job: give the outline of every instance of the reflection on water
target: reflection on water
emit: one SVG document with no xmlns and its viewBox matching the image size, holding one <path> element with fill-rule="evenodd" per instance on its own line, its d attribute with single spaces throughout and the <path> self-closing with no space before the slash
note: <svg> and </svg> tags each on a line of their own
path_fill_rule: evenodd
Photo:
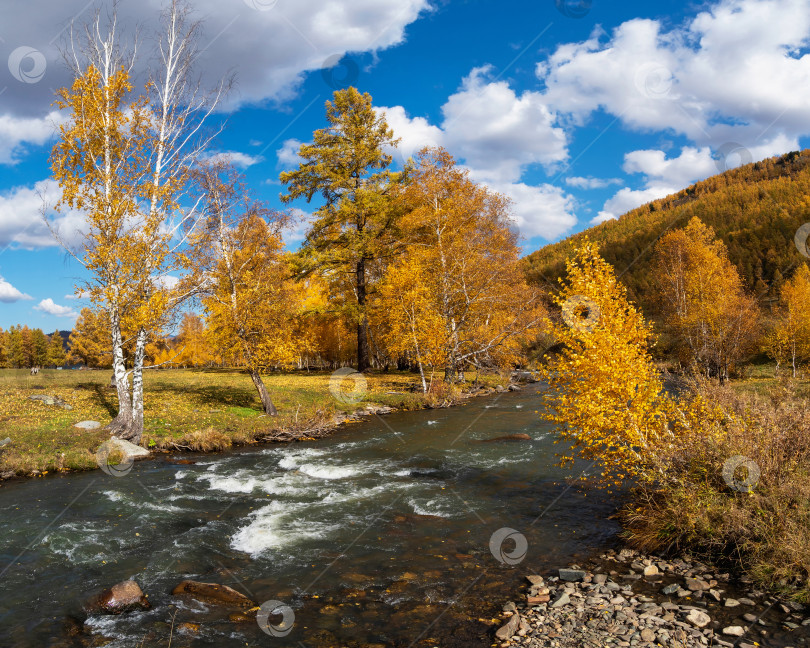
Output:
<svg viewBox="0 0 810 648">
<path fill-rule="evenodd" d="M 55 645 L 78 646 L 105 636 L 110 647 L 167 646 L 175 614 L 173 646 L 301 645 L 305 646 L 432 645 L 490 646 L 492 630 L 487 621 L 526 573 L 559 566 L 578 554 L 604 545 L 617 529 L 607 518 L 614 505 L 602 494 L 565 480 L 582 472 L 584 464 L 565 471 L 554 466 L 553 433 L 536 415 L 540 397 L 532 387 L 518 393 L 473 401 L 462 407 L 375 417 L 320 441 L 198 457 L 194 465 L 174 465 L 161 460 L 140 463 L 125 477 L 88 473 L 7 485 L 0 489 L 3 532 L 0 541 L 0 570 L 11 564 L 0 581 L 0 645 L 29 646 Z M 230 620 L 228 610 L 170 596 L 173 588 L 183 579 L 227 584 L 259 603 L 275 599 L 291 606 L 295 616 L 293 630 L 285 638 L 264 635 L 255 623 Z M 122 616 L 84 616 L 80 606 L 91 594 L 126 578 L 135 578 L 152 601 L 153 609 Z M 503 556 L 516 555 L 514 539 L 506 539 L 500 561 L 490 550 L 491 536 L 504 526 L 527 538 L 526 558 L 512 566 Z M 485 439 L 515 433 L 527 433 L 533 440 L 480 443 Z"/>
</svg>

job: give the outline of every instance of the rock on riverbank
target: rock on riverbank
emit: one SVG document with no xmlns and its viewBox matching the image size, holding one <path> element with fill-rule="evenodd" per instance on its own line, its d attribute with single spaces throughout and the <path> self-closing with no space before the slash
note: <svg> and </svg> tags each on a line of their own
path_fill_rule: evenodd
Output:
<svg viewBox="0 0 810 648">
<path fill-rule="evenodd" d="M 768 645 L 775 634 L 779 634 L 778 646 L 810 646 L 810 611 L 794 601 L 781 601 L 753 588 L 742 590 L 731 584 L 729 575 L 704 564 L 682 560 L 666 561 L 626 549 L 602 555 L 598 566 L 589 571 L 573 566 L 547 578 L 537 575 L 527 575 L 530 585 L 523 602 L 504 605 L 504 621 L 495 636 L 501 647 L 524 646 L 531 648 L 582 648 L 611 646 L 628 647 L 664 646 L 672 648 L 715 646 L 746 648 Z"/>
</svg>

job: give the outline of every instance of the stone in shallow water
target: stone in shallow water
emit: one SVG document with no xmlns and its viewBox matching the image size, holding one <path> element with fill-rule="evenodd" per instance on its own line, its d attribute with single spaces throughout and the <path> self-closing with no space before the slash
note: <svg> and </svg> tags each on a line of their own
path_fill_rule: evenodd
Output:
<svg viewBox="0 0 810 648">
<path fill-rule="evenodd" d="M 711 619 L 707 614 L 698 610 L 693 609 L 689 611 L 688 615 L 686 616 L 686 620 L 693 625 L 698 628 L 702 628 L 710 623 Z"/>
<path fill-rule="evenodd" d="M 677 592 L 681 588 L 677 583 L 673 583 L 662 588 L 661 592 L 665 595 L 671 595 Z"/>
<path fill-rule="evenodd" d="M 586 576 L 586 572 L 581 570 L 571 569 L 559 569 L 559 576 L 561 580 L 569 582 L 578 582 L 583 580 Z"/>
<path fill-rule="evenodd" d="M 150 603 L 136 582 L 132 580 L 127 580 L 116 584 L 91 600 L 85 607 L 88 612 L 94 613 L 119 614 L 137 609 L 150 609 Z"/>
<path fill-rule="evenodd" d="M 745 634 L 745 629 L 741 626 L 730 626 L 723 628 L 722 632 L 724 635 L 740 637 Z"/>
<path fill-rule="evenodd" d="M 517 632 L 520 622 L 520 617 L 518 614 L 514 614 L 503 626 L 496 631 L 496 638 L 503 640 L 508 640 Z"/>
<path fill-rule="evenodd" d="M 205 583 L 187 580 L 182 582 L 173 589 L 172 594 L 176 596 L 185 595 L 204 602 L 228 606 L 242 607 L 249 608 L 255 607 L 255 603 L 240 593 L 226 585 L 211 583 Z"/>
<path fill-rule="evenodd" d="M 740 602 L 737 600 L 732 598 L 728 598 L 725 602 L 725 607 L 736 607 L 740 605 Z"/>
</svg>

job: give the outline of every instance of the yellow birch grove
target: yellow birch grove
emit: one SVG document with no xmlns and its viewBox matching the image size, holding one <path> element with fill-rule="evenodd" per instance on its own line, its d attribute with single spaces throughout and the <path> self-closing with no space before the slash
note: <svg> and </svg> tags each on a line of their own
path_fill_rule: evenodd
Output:
<svg viewBox="0 0 810 648">
<path fill-rule="evenodd" d="M 139 394 L 130 385 L 125 363 L 123 329 L 137 324 L 152 328 L 165 309 L 165 293 L 152 291 L 148 260 L 167 255 L 167 234 L 160 232 L 160 222 L 142 208 L 150 196 L 150 164 L 147 156 L 152 135 L 151 115 L 144 97 L 132 97 L 133 88 L 126 69 L 111 62 L 102 70 L 91 64 L 74 80 L 73 85 L 58 92 L 57 107 L 70 113 L 68 121 L 60 126 L 60 141 L 55 145 L 51 158 L 53 174 L 63 193 L 57 207 L 74 208 L 86 214 L 86 233 L 82 251 L 77 255 L 91 276 L 84 287 L 91 299 L 109 319 L 110 345 L 119 403 L 118 415 L 108 428 L 115 434 L 139 441 L 143 427 L 143 411 L 138 402 Z"/>
<path fill-rule="evenodd" d="M 773 326 L 765 337 L 765 350 L 776 362 L 777 372 L 783 362 L 790 365 L 793 377 L 796 377 L 800 364 L 810 359 L 810 288 L 810 269 L 803 263 L 790 279 L 783 284 L 780 294 L 779 306 Z"/>
<path fill-rule="evenodd" d="M 520 252 L 510 218 L 508 199 L 474 183 L 445 150 L 434 148 L 421 151 L 399 200 L 403 214 L 400 225 L 404 235 L 405 250 L 383 275 L 379 293 L 380 304 L 377 309 L 384 321 L 385 341 L 390 353 L 397 355 L 407 353 L 419 367 L 441 368 L 447 381 L 461 378 L 466 367 L 506 366 L 518 360 L 520 345 L 538 327 L 543 315 L 539 292 L 528 286 L 518 264 Z"/>
<path fill-rule="evenodd" d="M 654 278 L 658 291 L 665 328 L 670 332 L 686 363 L 698 367 L 707 377 L 718 377 L 722 382 L 728 379 L 730 371 L 752 348 L 757 338 L 760 315 L 755 299 L 745 292 L 739 273 L 730 261 L 724 244 L 715 238 L 714 231 L 694 217 L 686 228 L 668 233 L 656 244 Z"/>
<path fill-rule="evenodd" d="M 180 202 L 187 190 L 189 169 L 202 157 L 211 137 L 201 135 L 203 123 L 216 105 L 223 88 L 205 97 L 192 77 L 197 50 L 194 45 L 199 25 L 188 23 L 190 7 L 180 0 L 170 0 L 162 16 L 163 34 L 158 34 L 157 63 L 145 87 L 137 93 L 130 80 L 129 71 L 135 64 L 135 50 L 127 52 L 120 42 L 114 9 L 104 22 L 100 10 L 85 28 L 83 44 L 72 40 L 68 57 L 75 78 L 71 87 L 58 90 L 56 105 L 68 114 L 51 157 L 51 168 L 63 194 L 56 209 L 71 208 L 86 215 L 85 239 L 81 251 L 67 250 L 86 267 L 90 278 L 84 287 L 93 301 L 108 317 L 114 379 L 118 395 L 118 414 L 106 428 L 114 435 L 139 442 L 143 432 L 143 372 L 148 358 L 157 351 L 172 310 L 189 294 L 175 293 L 166 288 L 165 277 L 178 266 L 177 248 L 183 243 L 172 237 L 197 216 L 194 208 L 181 209 Z M 128 370 L 124 350 L 124 329 L 132 334 L 134 349 Z"/>
<path fill-rule="evenodd" d="M 214 162 L 201 168 L 196 175 L 204 200 L 204 219 L 189 237 L 188 267 L 192 273 L 191 282 L 200 286 L 209 339 L 217 352 L 229 363 L 248 368 L 266 414 L 275 415 L 277 411 L 261 377 L 263 371 L 295 362 L 301 351 L 301 340 L 296 337 L 296 323 L 301 311 L 298 289 L 289 278 L 291 271 L 288 256 L 284 251 L 281 235 L 285 220 L 282 215 L 252 200 L 235 170 L 223 162 Z"/>
<path fill-rule="evenodd" d="M 619 283 L 611 266 L 601 258 L 595 246 L 586 240 L 566 264 L 567 275 L 554 299 L 562 314 L 562 319 L 547 324 L 562 349 L 541 367 L 541 373 L 550 386 L 545 398 L 548 419 L 559 424 L 563 440 L 571 441 L 583 458 L 601 462 L 604 477 L 615 480 L 646 474 L 654 460 L 656 447 L 670 436 L 667 415 L 673 405 L 663 392 L 662 381 L 649 353 L 652 342 L 651 328 L 634 305 L 628 300 L 625 287 Z"/>
</svg>

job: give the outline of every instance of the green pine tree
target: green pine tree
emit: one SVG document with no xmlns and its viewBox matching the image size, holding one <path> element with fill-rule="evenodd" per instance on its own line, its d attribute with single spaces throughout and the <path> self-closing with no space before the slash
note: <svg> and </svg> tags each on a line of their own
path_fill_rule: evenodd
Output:
<svg viewBox="0 0 810 648">
<path fill-rule="evenodd" d="M 326 116 L 330 126 L 313 132 L 313 144 L 303 144 L 298 152 L 303 161 L 297 170 L 282 173 L 280 179 L 288 188 L 288 193 L 281 198 L 285 203 L 304 196 L 308 202 L 318 193 L 324 200 L 324 205 L 318 209 L 299 255 L 302 270 L 307 273 L 317 270 L 325 275 L 341 275 L 350 281 L 354 303 L 347 308 L 357 320 L 357 358 L 359 371 L 365 371 L 370 365 L 366 302 L 369 264 L 389 252 L 392 232 L 396 224 L 390 193 L 402 176 L 387 170 L 392 158 L 385 150 L 398 144 L 384 118 L 373 110 L 371 96 L 352 87 L 334 93 L 333 101 L 326 101 Z"/>
</svg>

